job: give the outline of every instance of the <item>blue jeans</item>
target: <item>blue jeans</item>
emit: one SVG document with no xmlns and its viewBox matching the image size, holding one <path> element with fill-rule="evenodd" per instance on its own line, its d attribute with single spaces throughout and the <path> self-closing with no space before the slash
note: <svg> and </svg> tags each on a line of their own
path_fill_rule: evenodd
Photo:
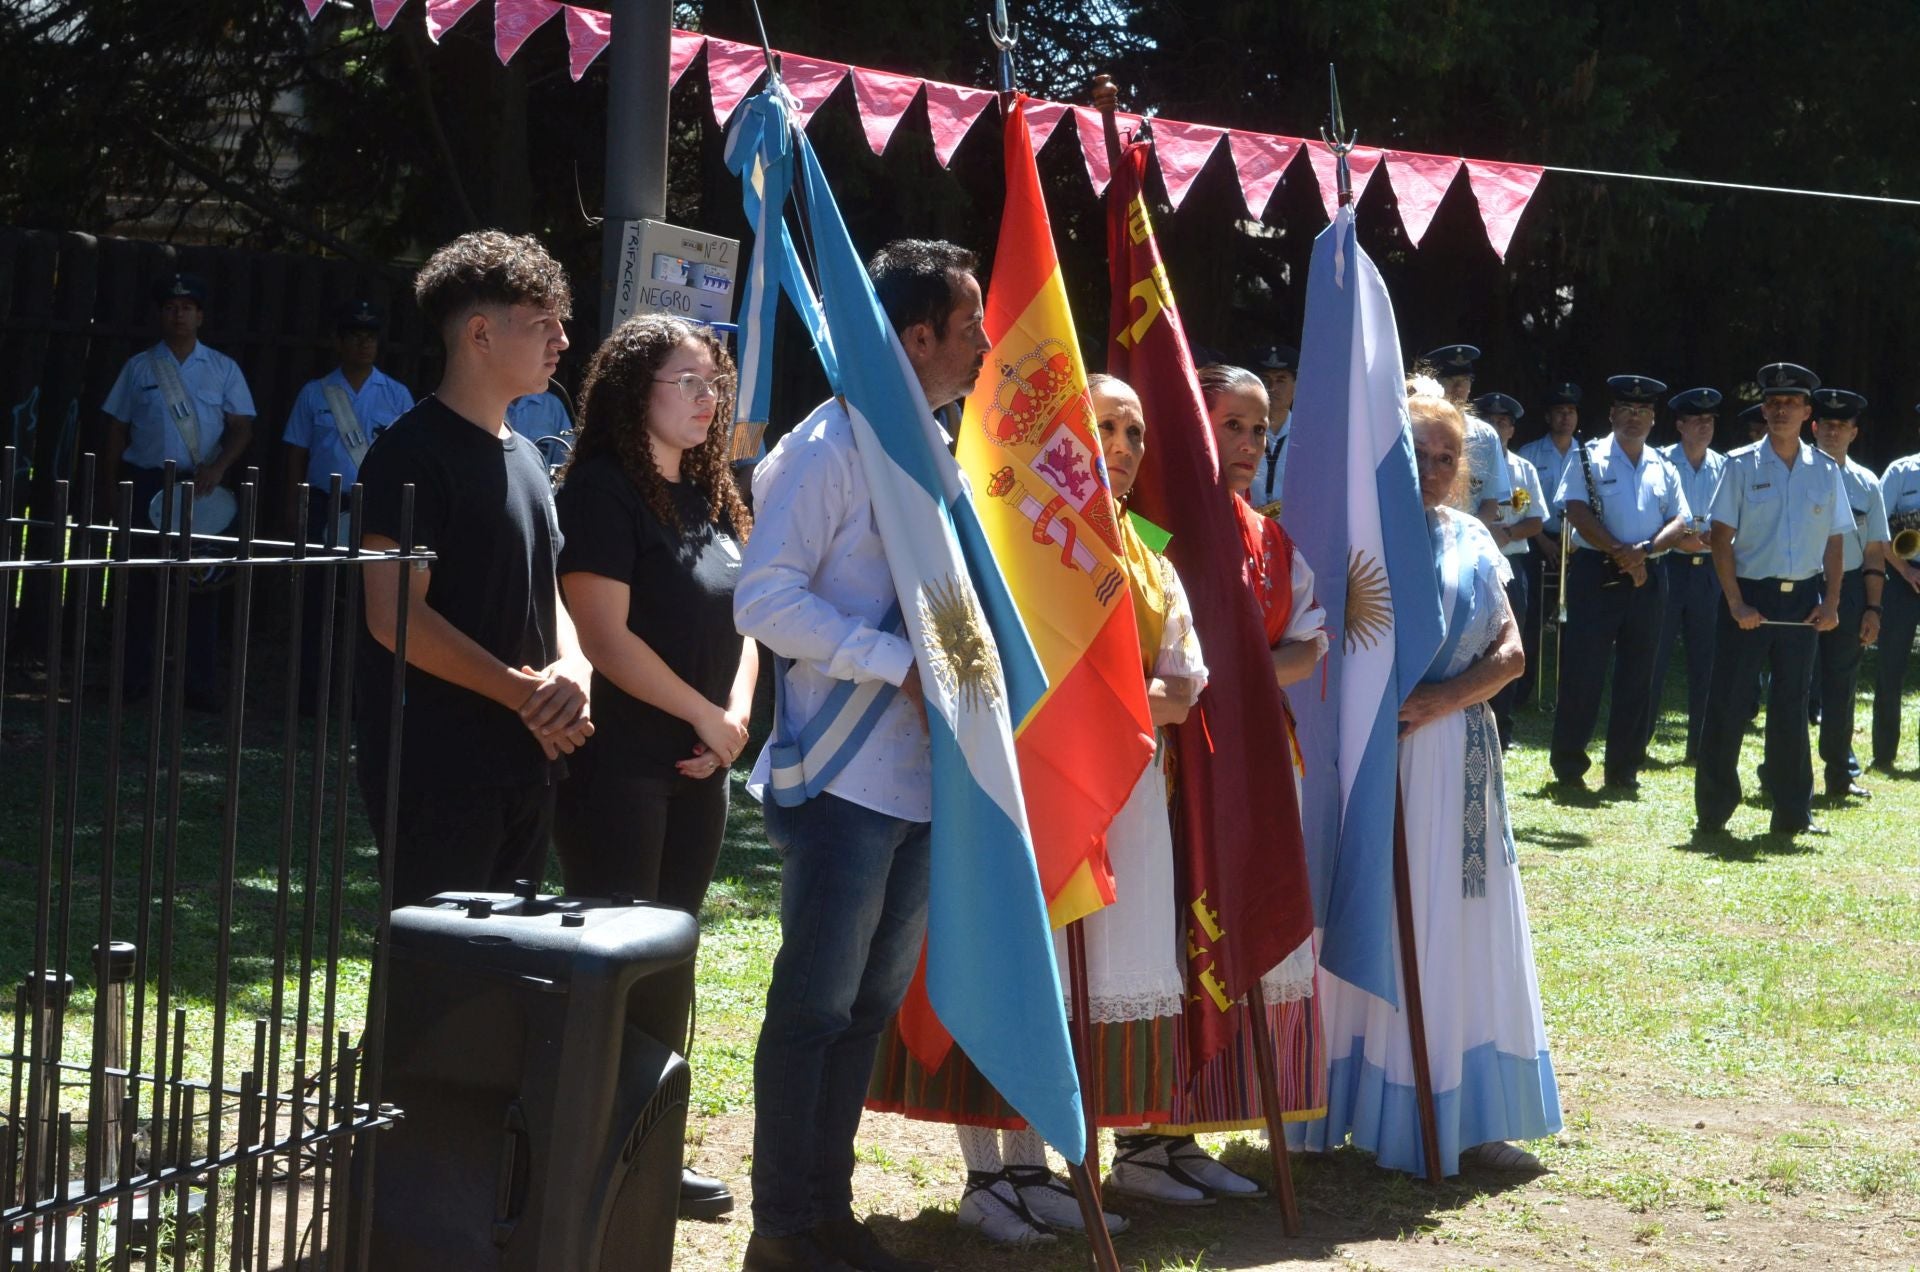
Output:
<svg viewBox="0 0 1920 1272">
<path fill-rule="evenodd" d="M 752 1176 L 754 1231 L 767 1237 L 793 1236 L 851 1212 L 855 1138 L 879 1039 L 904 997 L 921 952 L 926 925 L 931 825 L 893 818 L 824 793 L 792 809 L 767 803 L 764 817 L 770 842 L 783 858 L 781 893 L 782 945 L 775 959 L 755 1061 L 755 1126 Z"/>
</svg>

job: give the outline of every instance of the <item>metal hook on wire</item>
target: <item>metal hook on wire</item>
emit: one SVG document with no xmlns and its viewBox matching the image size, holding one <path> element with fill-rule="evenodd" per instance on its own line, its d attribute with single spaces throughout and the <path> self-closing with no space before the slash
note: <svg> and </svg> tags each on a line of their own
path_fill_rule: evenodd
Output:
<svg viewBox="0 0 1920 1272">
<path fill-rule="evenodd" d="M 1005 0 L 994 0 L 993 12 L 988 19 L 988 33 L 998 52 L 997 63 L 997 89 L 1001 94 L 1014 92 L 1013 51 L 1020 39 L 1019 27 L 1010 22 Z"/>
<path fill-rule="evenodd" d="M 1346 206 L 1352 203 L 1351 176 L 1347 157 L 1354 148 L 1357 133 L 1348 129 L 1342 109 L 1334 65 L 1329 63 L 1330 110 L 1329 125 L 1320 130 L 1321 139 L 1336 159 L 1336 180 L 1339 206 Z"/>
</svg>

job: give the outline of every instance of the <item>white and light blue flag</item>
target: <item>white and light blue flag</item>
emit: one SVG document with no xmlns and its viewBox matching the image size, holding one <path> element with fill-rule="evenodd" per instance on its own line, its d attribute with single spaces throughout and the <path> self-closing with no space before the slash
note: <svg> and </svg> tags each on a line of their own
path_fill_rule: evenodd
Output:
<svg viewBox="0 0 1920 1272">
<path fill-rule="evenodd" d="M 742 104 L 728 148 L 728 165 L 742 176 L 747 211 L 758 227 L 743 303 L 743 320 L 770 336 L 774 291 L 786 290 L 809 325 L 834 391 L 847 410 L 925 696 L 934 773 L 926 979 L 929 998 L 942 1024 L 989 1083 L 1071 1163 L 1085 1159 L 1085 1128 L 1050 928 L 1021 795 L 1012 728 L 1046 691 L 1041 667 L 974 512 L 960 472 L 858 255 L 815 155 L 775 86 Z M 809 312 L 807 275 L 782 222 L 787 189 L 797 181 L 820 307 Z M 742 333 L 741 397 L 763 399 L 771 342 Z"/>
<path fill-rule="evenodd" d="M 1324 674 L 1299 686 L 1291 696 L 1306 771 L 1301 809 L 1324 969 L 1389 1003 L 1398 1001 L 1392 852 L 1398 776 L 1398 710 L 1427 669 L 1441 643 L 1443 628 L 1438 584 L 1413 454 L 1400 345 L 1388 291 L 1375 265 L 1357 245 L 1353 208 L 1343 206 L 1314 245 L 1284 494 L 1284 525 L 1315 574 L 1317 598 L 1326 610 L 1329 645 Z"/>
</svg>

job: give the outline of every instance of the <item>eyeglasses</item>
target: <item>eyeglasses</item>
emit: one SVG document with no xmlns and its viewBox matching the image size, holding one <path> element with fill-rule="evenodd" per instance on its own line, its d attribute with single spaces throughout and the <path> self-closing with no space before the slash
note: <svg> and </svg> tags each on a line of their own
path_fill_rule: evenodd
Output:
<svg viewBox="0 0 1920 1272">
<path fill-rule="evenodd" d="M 655 383 L 676 385 L 687 402 L 698 402 L 704 397 L 710 396 L 717 399 L 731 392 L 735 383 L 733 376 L 723 375 L 710 380 L 693 373 L 686 373 L 676 378 L 670 379 L 655 377 Z"/>
</svg>

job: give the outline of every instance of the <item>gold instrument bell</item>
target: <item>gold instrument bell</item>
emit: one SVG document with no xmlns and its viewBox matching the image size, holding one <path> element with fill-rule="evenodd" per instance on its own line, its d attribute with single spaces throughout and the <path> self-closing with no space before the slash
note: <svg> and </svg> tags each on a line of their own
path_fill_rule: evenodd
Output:
<svg viewBox="0 0 1920 1272">
<path fill-rule="evenodd" d="M 1889 527 L 1892 533 L 1891 548 L 1894 555 L 1904 560 L 1912 560 L 1920 556 L 1920 511 L 1913 511 L 1889 518 Z"/>
<path fill-rule="evenodd" d="M 1509 504 L 1513 512 L 1517 515 L 1525 512 L 1531 502 L 1531 497 L 1527 489 L 1523 487 L 1516 487 L 1513 491 Z"/>
</svg>

